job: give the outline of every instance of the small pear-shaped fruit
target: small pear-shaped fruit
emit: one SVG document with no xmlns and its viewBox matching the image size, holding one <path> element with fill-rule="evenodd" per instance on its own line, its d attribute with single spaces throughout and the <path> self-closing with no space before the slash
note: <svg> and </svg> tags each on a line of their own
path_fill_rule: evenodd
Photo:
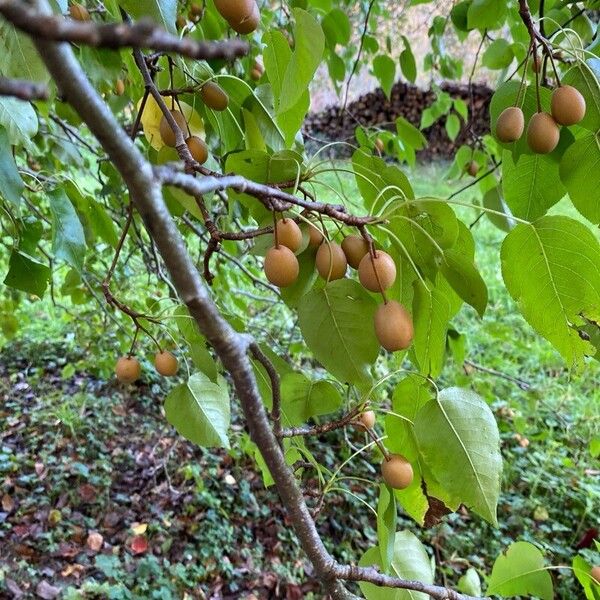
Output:
<svg viewBox="0 0 600 600">
<path fill-rule="evenodd" d="M 155 354 L 154 364 L 157 371 L 160 374 L 167 377 L 174 376 L 178 370 L 178 360 L 170 351 L 162 351 Z"/>
<path fill-rule="evenodd" d="M 383 153 L 385 149 L 385 145 L 382 139 L 380 138 L 376 138 L 375 142 L 375 146 L 378 152 L 381 154 Z"/>
<path fill-rule="evenodd" d="M 190 6 L 190 14 L 194 16 L 195 17 L 201 17 L 202 13 L 202 7 L 199 3 L 193 2 L 192 2 Z"/>
<path fill-rule="evenodd" d="M 122 79 L 117 79 L 116 83 L 115 84 L 115 94 L 119 96 L 123 95 L 125 91 L 125 85 Z"/>
<path fill-rule="evenodd" d="M 384 481 L 391 487 L 395 489 L 405 489 L 412 483 L 414 475 L 412 466 L 408 460 L 403 456 L 399 454 L 390 454 L 389 460 L 384 459 L 381 468 Z"/>
<path fill-rule="evenodd" d="M 164 144 L 170 147 L 176 147 L 176 137 L 174 132 L 164 115 L 162 116 L 159 127 L 161 138 Z M 170 110 L 171 114 L 179 127 L 183 131 L 184 138 L 187 137 L 187 123 L 183 114 L 178 110 Z"/>
<path fill-rule="evenodd" d="M 302 231 L 295 221 L 289 218 L 284 218 L 277 221 L 276 225 L 277 231 L 277 237 L 278 243 L 288 247 L 292 252 L 296 252 L 300 247 L 302 243 Z"/>
<path fill-rule="evenodd" d="M 355 235 L 348 235 L 343 239 L 341 246 L 346 256 L 348 263 L 352 268 L 357 269 L 361 260 L 369 252 L 369 246 L 367 242 L 363 237 Z"/>
<path fill-rule="evenodd" d="M 500 142 L 507 143 L 511 143 L 520 139 L 524 131 L 525 124 L 522 110 L 518 107 L 508 107 L 500 114 L 496 123 L 496 136 Z"/>
<path fill-rule="evenodd" d="M 255 62 L 250 72 L 250 75 L 253 80 L 256 81 L 260 80 L 264 72 L 264 68 L 262 64 L 260 62 L 256 61 Z"/>
<path fill-rule="evenodd" d="M 299 264 L 297 258 L 290 249 L 283 245 L 279 245 L 279 247 L 273 247 L 269 249 L 265 257 L 264 264 L 264 270 L 268 280 L 275 285 L 279 287 L 287 287 L 293 284 L 297 279 L 299 272 Z"/>
<path fill-rule="evenodd" d="M 74 3 L 69 6 L 69 12 L 72 19 L 80 21 L 90 21 L 90 16 L 89 12 L 87 8 L 81 4 L 77 3 Z"/>
<path fill-rule="evenodd" d="M 256 30 L 260 22 L 260 11 L 256 2 L 253 2 L 251 11 L 239 20 L 230 20 L 229 25 L 237 32 L 244 35 L 249 34 Z"/>
<path fill-rule="evenodd" d="M 317 250 L 315 262 L 318 273 L 323 279 L 331 281 L 344 277 L 347 269 L 347 259 L 340 245 L 333 242 L 321 244 Z"/>
<path fill-rule="evenodd" d="M 371 429 L 375 426 L 376 418 L 375 411 L 369 410 L 361 413 L 359 417 L 359 421 L 365 429 Z"/>
<path fill-rule="evenodd" d="M 176 25 L 178 29 L 182 29 L 186 26 L 187 22 L 187 21 L 184 15 L 180 14 L 177 17 L 176 21 Z"/>
<path fill-rule="evenodd" d="M 186 144 L 192 156 L 198 163 L 203 164 L 208 158 L 208 149 L 206 143 L 200 138 L 196 136 L 191 136 L 186 139 Z"/>
<path fill-rule="evenodd" d="M 590 574 L 593 579 L 595 580 L 596 584 L 600 586 L 600 565 L 595 565 L 597 566 L 592 567 Z"/>
<path fill-rule="evenodd" d="M 396 278 L 396 266 L 390 255 L 380 250 L 376 250 L 374 258 L 369 254 L 365 255 L 360 262 L 358 268 L 359 279 L 362 285 L 368 290 L 374 292 L 379 292 L 390 288 L 393 284 Z"/>
<path fill-rule="evenodd" d="M 255 4 L 255 0 L 215 0 L 214 4 L 217 10 L 224 19 L 228 21 L 239 21 L 252 12 L 252 5 Z"/>
<path fill-rule="evenodd" d="M 555 89 L 551 98 L 551 112 L 554 119 L 559 125 L 570 126 L 578 123 L 584 118 L 586 111 L 586 103 L 584 98 L 580 92 L 574 87 L 569 85 L 562 85 Z"/>
<path fill-rule="evenodd" d="M 135 357 L 127 356 L 123 356 L 118 359 L 115 368 L 115 373 L 119 381 L 123 383 L 132 383 L 139 379 L 141 372 L 141 367 L 139 362 Z"/>
<path fill-rule="evenodd" d="M 309 247 L 316 248 L 320 246 L 324 239 L 324 235 L 318 226 L 313 225 L 309 225 L 308 232 L 309 230 Z"/>
<path fill-rule="evenodd" d="M 466 169 L 467 172 L 470 176 L 475 177 L 479 171 L 479 165 L 476 161 L 472 160 L 467 164 Z"/>
<path fill-rule="evenodd" d="M 218 111 L 223 111 L 227 109 L 229 101 L 229 98 L 226 92 L 217 84 L 215 82 L 209 81 L 203 85 L 200 92 L 202 99 L 207 106 L 212 109 Z"/>
<path fill-rule="evenodd" d="M 388 302 L 380 305 L 377 309 L 374 316 L 375 333 L 382 347 L 391 352 L 407 349 L 412 342 L 414 334 L 414 330 L 412 318 L 409 312 L 399 303 L 390 299 Z"/>
<path fill-rule="evenodd" d="M 542 111 L 541 113 L 535 113 L 531 118 L 527 130 L 527 141 L 529 146 L 535 153 L 542 154 L 546 154 L 552 152 L 558 144 L 560 137 L 560 132 L 559 128 L 551 115 Z"/>
</svg>

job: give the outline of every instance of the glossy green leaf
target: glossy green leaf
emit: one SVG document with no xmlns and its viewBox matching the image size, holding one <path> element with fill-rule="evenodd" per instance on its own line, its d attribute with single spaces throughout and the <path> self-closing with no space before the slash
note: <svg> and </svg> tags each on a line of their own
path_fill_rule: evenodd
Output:
<svg viewBox="0 0 600 600">
<path fill-rule="evenodd" d="M 395 80 L 396 64 L 392 58 L 385 54 L 380 54 L 373 59 L 372 68 L 373 66 L 373 73 L 378 80 L 387 98 L 389 99 L 391 94 L 391 90 Z"/>
<path fill-rule="evenodd" d="M 545 568 L 543 555 L 534 545 L 528 542 L 515 542 L 502 554 L 495 561 L 488 584 L 487 594 L 497 594 L 505 596 L 535 596 L 545 600 L 552 600 L 554 597 L 552 579 L 549 573 Z"/>
<path fill-rule="evenodd" d="M 407 530 L 396 532 L 394 547 L 394 553 L 388 574 L 405 579 L 417 580 L 429 584 L 433 583 L 433 574 L 430 560 L 424 546 L 414 534 Z M 361 582 L 359 587 L 367 600 L 427 600 L 427 595 L 421 592 L 383 588 L 367 583 Z M 381 555 L 379 547 L 374 547 L 364 553 L 359 562 L 359 566 L 374 566 L 382 567 Z"/>
<path fill-rule="evenodd" d="M 404 47 L 400 55 L 399 59 L 401 70 L 406 79 L 412 83 L 416 82 L 417 70 L 416 61 L 409 41 L 406 36 L 402 36 Z"/>
<path fill-rule="evenodd" d="M 83 227 L 71 202 L 62 189 L 57 189 L 47 194 L 52 215 L 53 233 L 53 251 L 56 257 L 65 261 L 80 272 L 83 268 L 86 245 Z"/>
<path fill-rule="evenodd" d="M 573 203 L 579 212 L 594 224 L 600 224 L 600 203 L 597 193 L 600 188 L 600 148 L 598 139 L 595 134 L 590 134 L 582 138 L 576 140 L 566 151 L 560 163 L 560 175 L 562 182 L 565 186 Z"/>
<path fill-rule="evenodd" d="M 348 279 L 341 279 L 332 282 L 320 289 L 316 289 L 302 298 L 298 305 L 298 320 L 305 342 L 318 361 L 335 377 L 342 382 L 364 385 L 370 380 L 369 368 L 375 361 L 379 352 L 379 344 L 375 336 L 373 322 L 374 313 L 377 305 L 375 301 L 358 282 Z"/>
<path fill-rule="evenodd" d="M 422 408 L 416 416 L 414 424 L 417 441 L 424 460 L 434 476 L 448 492 L 461 498 L 463 503 L 492 524 L 497 524 L 496 511 L 500 488 L 500 478 L 502 470 L 502 461 L 499 445 L 499 433 L 493 414 L 487 404 L 472 390 L 457 388 L 448 388 L 440 392 L 437 399 L 431 401 Z"/>
<path fill-rule="evenodd" d="M 344 46 L 350 42 L 352 30 L 348 14 L 339 8 L 335 8 L 326 14 L 322 21 L 321 25 L 328 44 L 332 46 L 339 44 Z"/>
<path fill-rule="evenodd" d="M 514 58 L 514 55 L 511 44 L 505 39 L 500 38 L 495 40 L 488 46 L 483 54 L 482 61 L 483 65 L 490 69 L 495 70 L 505 69 L 510 66 Z"/>
<path fill-rule="evenodd" d="M 578 581 L 581 585 L 585 594 L 586 600 L 600 600 L 600 584 L 595 583 L 594 579 L 591 574 L 592 565 L 585 560 L 582 556 L 578 555 L 573 557 L 572 566 L 574 574 Z"/>
<path fill-rule="evenodd" d="M 13 145 L 23 144 L 27 145 L 30 139 L 37 134 L 38 128 L 38 119 L 35 111 L 31 104 L 8 96 L 0 96 L 0 125 L 6 129 L 8 135 L 9 143 Z"/>
<path fill-rule="evenodd" d="M 229 447 L 228 434 L 230 419 L 230 403 L 228 391 L 224 379 L 218 384 L 213 382 L 203 373 L 198 372 L 191 376 L 186 383 L 181 384 L 171 390 L 166 399 L 164 407 L 166 416 L 169 423 L 174 426 L 178 433 L 190 441 L 204 447 Z"/>
<path fill-rule="evenodd" d="M 473 0 L 468 8 L 467 15 L 468 29 L 476 28 L 482 30 L 492 30 L 497 28 L 503 23 L 507 9 L 507 3 L 503 0 Z"/>
<path fill-rule="evenodd" d="M 541 335 L 547 338 L 570 364 L 581 365 L 585 354 L 594 354 L 595 350 L 591 344 L 580 337 L 578 327 L 582 322 L 581 313 L 594 321 L 600 320 L 600 244 L 589 229 L 581 223 L 564 216 L 546 216 L 529 225 L 519 224 L 507 236 L 502 245 L 501 253 L 503 277 L 508 291 L 518 304 L 521 312 L 530 325 Z"/>
<path fill-rule="evenodd" d="M 397 517 L 397 513 L 395 497 L 392 489 L 384 483 L 381 483 L 379 487 L 379 496 L 377 508 L 377 526 L 378 544 L 380 551 L 380 555 L 384 572 L 388 572 L 394 556 L 394 549 Z"/>
<path fill-rule="evenodd" d="M 10 287 L 32 294 L 41 298 L 44 294 L 51 274 L 50 268 L 45 264 L 19 250 L 13 250 L 10 257 L 9 264 L 9 270 L 4 280 L 4 284 Z"/>
<path fill-rule="evenodd" d="M 482 595 L 481 582 L 479 575 L 473 567 L 467 569 L 465 574 L 460 577 L 457 585 L 457 589 L 465 594 L 476 597 L 480 597 Z"/>
<path fill-rule="evenodd" d="M 21 194 L 24 188 L 24 184 L 18 172 L 16 164 L 12 154 L 7 132 L 5 128 L 0 125 L 0 197 L 5 197 L 16 209 L 20 204 L 21 198 Z"/>
<path fill-rule="evenodd" d="M 0 66 L 0 75 L 10 78 L 23 79 L 32 81 L 45 82 L 49 79 L 49 75 L 30 37 L 23 33 L 18 32 L 14 26 L 3 19 L 0 23 L 0 51 L 2 58 L 2 62 Z"/>
<path fill-rule="evenodd" d="M 460 121 L 457 115 L 452 113 L 447 116 L 445 126 L 446 132 L 449 138 L 453 141 L 456 139 L 460 131 Z"/>
<path fill-rule="evenodd" d="M 162 26 L 169 31 L 174 34 L 176 33 L 175 24 L 177 13 L 177 0 L 145 0 L 141 2 L 138 0 L 120 0 L 121 7 L 126 10 L 136 21 L 143 17 L 151 19 Z"/>
</svg>

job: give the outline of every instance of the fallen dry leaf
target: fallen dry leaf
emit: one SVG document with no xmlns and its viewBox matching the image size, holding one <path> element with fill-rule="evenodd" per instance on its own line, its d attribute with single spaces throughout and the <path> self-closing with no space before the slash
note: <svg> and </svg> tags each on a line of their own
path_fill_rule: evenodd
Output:
<svg viewBox="0 0 600 600">
<path fill-rule="evenodd" d="M 88 548 L 94 552 L 99 552 L 103 545 L 104 539 L 100 533 L 96 532 L 90 532 L 87 538 L 86 544 Z"/>
</svg>

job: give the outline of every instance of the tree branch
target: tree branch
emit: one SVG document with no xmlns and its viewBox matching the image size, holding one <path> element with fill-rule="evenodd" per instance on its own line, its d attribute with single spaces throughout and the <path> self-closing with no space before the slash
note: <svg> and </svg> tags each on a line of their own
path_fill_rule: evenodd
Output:
<svg viewBox="0 0 600 600">
<path fill-rule="evenodd" d="M 323 434 L 346 426 L 352 422 L 361 411 L 363 407 L 360 406 L 356 407 L 338 420 L 311 427 L 299 427 L 281 430 L 280 437 L 310 436 Z"/>
<path fill-rule="evenodd" d="M 43 84 L 38 83 L 26 80 L 12 79 L 0 76 L 0 96 L 12 96 L 26 101 L 41 100 L 47 99 L 49 94 L 47 87 Z"/>
<path fill-rule="evenodd" d="M 335 579 L 364 580 L 391 587 L 423 591 L 437 600 L 471 600 L 470 598 L 444 588 L 382 575 L 374 569 L 339 565 L 327 551 L 320 537 L 293 473 L 286 463 L 285 458 L 269 423 L 247 352 L 251 342 L 247 335 L 237 333 L 219 312 L 191 259 L 181 236 L 161 195 L 161 186 L 152 169 L 130 139 L 125 135 L 112 113 L 89 82 L 69 47 L 33 37 L 34 42 L 42 59 L 61 90 L 65 92 L 71 104 L 101 144 L 126 183 L 133 201 L 155 242 L 169 272 L 176 290 L 231 377 L 248 425 L 252 439 L 259 449 L 268 468 L 302 547 L 314 567 L 316 576 L 339 598 L 347 597 Z M 46 13 L 50 10 L 46 0 L 39 0 Z"/>
<path fill-rule="evenodd" d="M 273 431 L 277 437 L 282 436 L 281 417 L 281 402 L 280 379 L 278 374 L 273 364 L 256 343 L 250 344 L 250 351 L 254 357 L 265 369 L 270 379 L 272 392 L 272 403 L 271 416 L 273 423 Z"/>
<path fill-rule="evenodd" d="M 116 49 L 122 47 L 145 48 L 167 52 L 173 52 L 189 58 L 206 60 L 219 59 L 231 60 L 247 54 L 249 47 L 247 42 L 237 39 L 216 42 L 196 41 L 190 38 L 180 38 L 169 33 L 150 20 L 141 20 L 133 24 L 115 23 L 102 24 L 95 22 L 81 22 L 57 16 L 41 14 L 24 3 L 13 0 L 0 0 L 0 14 L 20 29 L 40 40 L 50 40 L 84 44 L 91 46 Z"/>
</svg>

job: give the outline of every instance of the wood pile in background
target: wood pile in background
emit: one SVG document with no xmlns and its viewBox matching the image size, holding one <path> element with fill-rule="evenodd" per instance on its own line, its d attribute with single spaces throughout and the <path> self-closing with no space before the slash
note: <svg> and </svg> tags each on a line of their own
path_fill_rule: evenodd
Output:
<svg viewBox="0 0 600 600">
<path fill-rule="evenodd" d="M 342 106 L 332 106 L 319 113 L 310 113 L 305 121 L 304 132 L 308 135 L 305 140 L 308 150 L 312 153 L 322 147 L 321 143 L 311 140 L 309 136 L 328 142 L 337 141 L 346 141 L 355 146 L 354 132 L 357 126 L 378 127 L 395 131 L 395 121 L 400 115 L 418 128 L 422 112 L 435 101 L 435 92 L 402 82 L 394 84 L 389 101 L 380 87 L 362 96 L 357 100 L 348 104 L 346 111 L 342 111 Z M 445 130 L 445 116 L 423 132 L 428 141 L 428 146 L 418 153 L 418 159 L 425 161 L 453 158 L 456 151 L 466 140 L 464 128 L 454 142 L 449 139 Z M 473 129 L 476 134 L 483 135 L 489 132 L 489 104 L 493 91 L 485 85 L 473 84 Z M 440 87 L 454 98 L 461 98 L 469 105 L 469 90 L 467 85 L 461 84 L 445 83 Z M 329 151 L 329 156 L 346 157 L 351 154 L 351 148 L 343 145 L 334 145 Z"/>
</svg>

